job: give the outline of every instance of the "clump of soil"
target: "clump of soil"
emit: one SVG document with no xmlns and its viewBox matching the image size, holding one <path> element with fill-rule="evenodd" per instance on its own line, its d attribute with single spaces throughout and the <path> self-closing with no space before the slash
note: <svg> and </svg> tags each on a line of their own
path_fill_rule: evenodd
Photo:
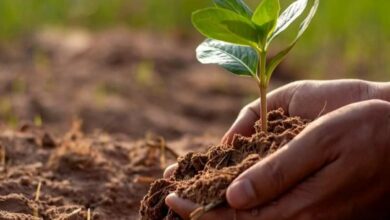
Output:
<svg viewBox="0 0 390 220">
<path fill-rule="evenodd" d="M 177 215 L 165 205 L 164 201 L 166 196 L 171 192 L 175 192 L 181 197 L 192 201 L 203 206 L 209 206 L 215 204 L 226 205 L 225 196 L 226 189 L 235 178 L 244 171 L 256 163 L 279 149 L 291 140 L 305 128 L 309 121 L 296 117 L 290 117 L 286 115 L 282 109 L 268 113 L 268 133 L 260 132 L 260 121 L 255 124 L 256 133 L 250 137 L 245 137 L 240 135 L 236 135 L 231 145 L 225 145 L 223 144 L 211 147 L 207 152 L 201 153 L 190 153 L 178 159 L 178 166 L 173 176 L 168 179 L 160 179 L 153 183 L 148 193 L 144 198 L 141 204 L 140 213 L 143 219 L 153 220 L 164 219 L 180 219 Z"/>
</svg>

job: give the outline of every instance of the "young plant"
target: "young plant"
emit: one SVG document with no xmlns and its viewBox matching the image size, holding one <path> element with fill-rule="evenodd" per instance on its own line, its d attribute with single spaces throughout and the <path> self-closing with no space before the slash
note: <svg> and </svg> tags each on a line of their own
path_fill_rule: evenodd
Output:
<svg viewBox="0 0 390 220">
<path fill-rule="evenodd" d="M 267 62 L 267 54 L 272 40 L 289 27 L 305 11 L 309 0 L 297 0 L 290 5 L 287 9 L 280 14 L 280 4 L 279 0 L 262 0 L 254 12 L 241 0 L 213 0 L 216 6 L 196 11 L 192 14 L 192 22 L 198 31 L 208 38 L 197 49 L 197 58 L 201 63 L 208 64 L 217 64 L 236 75 L 253 77 L 257 82 L 260 92 L 261 108 L 260 106 L 262 131 L 267 133 L 267 103 L 266 96 L 267 90 L 272 73 L 298 41 L 309 25 L 317 10 L 319 4 L 319 0 L 314 0 L 313 4 L 307 16 L 300 25 L 298 33 L 292 43 L 273 57 Z"/>
</svg>

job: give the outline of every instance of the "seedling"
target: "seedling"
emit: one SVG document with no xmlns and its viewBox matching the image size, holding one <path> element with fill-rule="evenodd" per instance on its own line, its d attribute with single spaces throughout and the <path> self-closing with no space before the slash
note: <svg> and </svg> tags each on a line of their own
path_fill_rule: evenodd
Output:
<svg viewBox="0 0 390 220">
<path fill-rule="evenodd" d="M 208 38 L 197 48 L 197 58 L 201 63 L 208 64 L 217 64 L 236 75 L 253 77 L 256 81 L 260 91 L 261 107 L 260 105 L 262 131 L 267 132 L 267 104 L 266 95 L 268 86 L 273 72 L 294 46 L 305 31 L 309 25 L 317 10 L 319 4 L 319 0 L 312 0 L 313 4 L 307 16 L 300 25 L 298 33 L 292 43 L 273 57 L 267 63 L 267 55 L 272 41 L 285 30 L 299 17 L 303 14 L 310 0 L 297 0 L 290 5 L 285 11 L 280 14 L 280 4 L 279 0 L 262 0 L 254 12 L 245 4 L 243 0 L 213 0 L 216 6 L 196 11 L 192 14 L 192 22 L 198 31 Z"/>
</svg>

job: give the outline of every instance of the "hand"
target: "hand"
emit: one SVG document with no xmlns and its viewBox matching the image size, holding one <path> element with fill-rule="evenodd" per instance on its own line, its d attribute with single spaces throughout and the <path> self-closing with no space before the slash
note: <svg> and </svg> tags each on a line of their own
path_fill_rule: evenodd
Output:
<svg viewBox="0 0 390 220">
<path fill-rule="evenodd" d="M 299 116 L 306 119 L 314 119 L 320 116 L 348 104 L 365 100 L 377 98 L 381 98 L 378 94 L 378 88 L 384 90 L 383 86 L 379 83 L 370 82 L 358 80 L 334 80 L 330 81 L 299 81 L 289 84 L 271 92 L 267 95 L 268 109 L 273 110 L 279 108 L 283 108 L 286 112 L 292 116 Z M 245 136 L 249 136 L 255 132 L 253 126 L 260 116 L 260 100 L 256 100 L 243 108 L 235 122 L 222 138 L 222 143 L 231 143 L 234 134 L 240 134 Z M 166 178 L 172 175 L 178 164 L 173 164 L 166 168 L 163 176 Z"/>
<path fill-rule="evenodd" d="M 245 220 L 256 219 L 268 220 L 295 219 L 389 219 L 390 201 L 390 103 L 377 100 L 372 100 L 349 105 L 328 114 L 316 120 L 286 146 L 269 157 L 261 161 L 240 175 L 229 187 L 227 191 L 227 200 L 230 206 L 240 211 L 235 211 L 231 208 L 223 208 L 212 211 L 203 216 L 201 220 L 212 219 L 241 219 Z M 185 219 L 196 208 L 195 204 L 181 199 L 174 195 L 169 195 L 166 199 L 166 204 Z"/>
<path fill-rule="evenodd" d="M 334 80 L 330 81 L 298 81 L 284 86 L 271 92 L 267 96 L 267 100 L 268 110 L 275 110 L 282 107 L 290 116 L 299 116 L 303 118 L 313 120 L 322 115 L 349 104 L 371 99 L 380 98 L 378 90 L 382 88 L 380 83 L 369 82 L 358 80 Z M 224 136 L 222 140 L 223 143 L 230 143 L 236 133 L 246 136 L 250 136 L 255 132 L 253 127 L 255 123 L 260 117 L 260 100 L 256 100 L 243 108 L 238 117 L 231 127 Z"/>
</svg>

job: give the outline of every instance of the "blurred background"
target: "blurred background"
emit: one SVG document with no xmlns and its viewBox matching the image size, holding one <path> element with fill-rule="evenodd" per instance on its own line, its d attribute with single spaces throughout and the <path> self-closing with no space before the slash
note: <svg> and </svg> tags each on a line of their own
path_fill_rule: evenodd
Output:
<svg viewBox="0 0 390 220">
<path fill-rule="evenodd" d="M 0 0 L 0 118 L 4 126 L 17 127 L 26 122 L 47 126 L 54 132 L 64 132 L 73 120 L 81 119 L 87 132 L 97 130 L 110 133 L 123 133 L 138 138 L 150 131 L 171 138 L 176 138 L 186 134 L 205 134 L 222 135 L 243 105 L 258 96 L 256 87 L 249 79 L 239 79 L 214 66 L 204 66 L 196 63 L 194 51 L 203 38 L 192 26 L 190 21 L 191 11 L 212 5 L 210 0 L 6 0 Z M 389 80 L 390 66 L 390 0 L 363 0 L 355 1 L 323 0 L 312 24 L 301 40 L 277 71 L 272 83 L 273 87 L 301 79 L 357 78 L 381 81 Z M 276 42 L 272 49 L 274 53 L 287 44 L 294 34 L 294 26 Z M 253 8 L 259 0 L 246 0 Z M 283 6 L 289 5 L 290 0 L 280 0 Z"/>
</svg>

